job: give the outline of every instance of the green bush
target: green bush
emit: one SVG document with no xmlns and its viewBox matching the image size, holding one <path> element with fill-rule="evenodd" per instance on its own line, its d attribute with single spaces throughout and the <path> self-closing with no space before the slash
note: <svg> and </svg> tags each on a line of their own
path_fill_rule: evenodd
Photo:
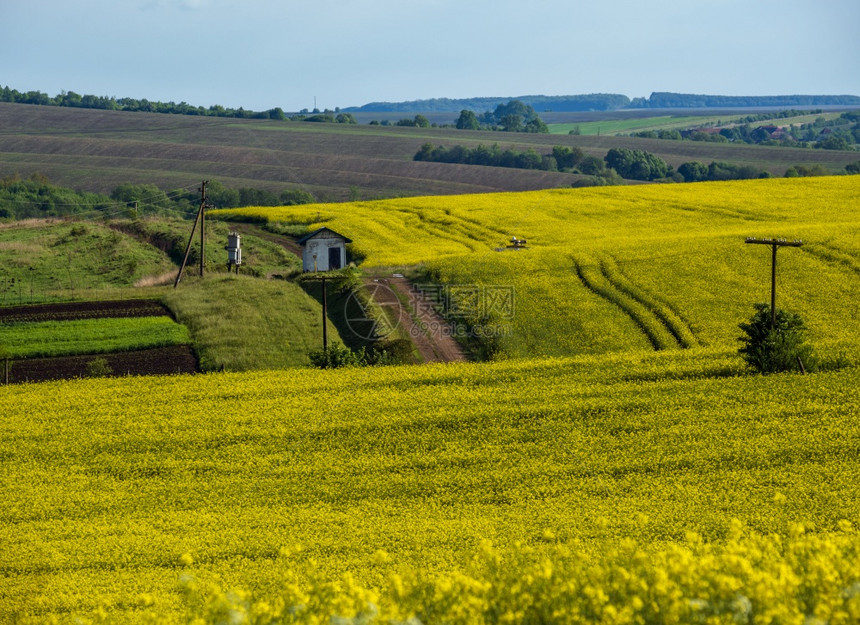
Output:
<svg viewBox="0 0 860 625">
<path fill-rule="evenodd" d="M 106 377 L 112 375 L 113 371 L 108 362 L 104 357 L 97 357 L 86 364 L 86 373 L 87 377 Z"/>
<path fill-rule="evenodd" d="M 806 341 L 806 326 L 798 314 L 776 308 L 775 325 L 772 320 L 771 309 L 768 304 L 760 303 L 755 305 L 756 311 L 749 323 L 742 323 L 738 326 L 746 334 L 739 339 L 745 344 L 738 350 L 750 366 L 762 373 L 772 373 L 785 371 L 800 370 L 800 361 L 806 370 L 816 369 L 816 362 L 812 348 Z"/>
<path fill-rule="evenodd" d="M 313 367 L 324 369 L 330 369 L 334 368 L 363 366 L 367 365 L 367 360 L 363 350 L 359 352 L 354 352 L 345 346 L 336 344 L 330 346 L 326 349 L 320 350 L 315 350 L 308 353 L 308 357 Z"/>
</svg>

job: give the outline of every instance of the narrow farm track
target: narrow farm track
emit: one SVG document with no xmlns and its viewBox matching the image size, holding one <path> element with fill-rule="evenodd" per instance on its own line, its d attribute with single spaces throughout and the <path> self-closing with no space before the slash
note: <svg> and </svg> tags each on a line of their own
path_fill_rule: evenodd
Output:
<svg viewBox="0 0 860 625">
<path fill-rule="evenodd" d="M 396 312 L 397 323 L 413 343 L 425 363 L 438 362 L 458 362 L 467 360 L 464 351 L 454 338 L 452 325 L 437 312 L 428 298 L 412 285 L 409 280 L 401 276 L 394 276 L 389 278 L 377 279 L 368 279 L 366 286 L 379 306 Z M 377 288 L 381 285 L 387 288 Z"/>
</svg>

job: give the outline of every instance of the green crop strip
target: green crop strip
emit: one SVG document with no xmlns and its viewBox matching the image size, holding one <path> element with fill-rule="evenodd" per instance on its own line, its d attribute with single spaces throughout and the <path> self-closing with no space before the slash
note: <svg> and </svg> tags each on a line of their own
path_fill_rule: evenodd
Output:
<svg viewBox="0 0 860 625">
<path fill-rule="evenodd" d="M 0 342 L 8 351 L 10 358 L 27 358 L 63 356 L 137 350 L 189 343 L 190 337 L 187 329 L 166 317 L 155 317 L 94 319 L 71 321 L 57 321 L 14 323 L 0 325 Z"/>
</svg>

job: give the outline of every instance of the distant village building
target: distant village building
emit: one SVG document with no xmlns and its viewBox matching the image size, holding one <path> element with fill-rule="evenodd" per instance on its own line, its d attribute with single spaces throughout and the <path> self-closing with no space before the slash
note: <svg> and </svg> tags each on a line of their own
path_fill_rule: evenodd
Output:
<svg viewBox="0 0 860 625">
<path fill-rule="evenodd" d="M 297 241 L 302 247 L 303 271 L 327 271 L 340 269 L 346 266 L 346 251 L 345 246 L 353 241 L 326 227 L 322 228 L 302 237 Z"/>
</svg>

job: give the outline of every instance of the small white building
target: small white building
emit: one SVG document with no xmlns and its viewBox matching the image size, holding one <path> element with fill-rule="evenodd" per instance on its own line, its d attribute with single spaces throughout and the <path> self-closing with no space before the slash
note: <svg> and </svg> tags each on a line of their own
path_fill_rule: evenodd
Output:
<svg viewBox="0 0 860 625">
<path fill-rule="evenodd" d="M 298 239 L 297 243 L 302 246 L 303 271 L 327 271 L 340 269 L 346 266 L 346 251 L 345 247 L 351 240 L 326 227 L 323 227 Z"/>
</svg>

